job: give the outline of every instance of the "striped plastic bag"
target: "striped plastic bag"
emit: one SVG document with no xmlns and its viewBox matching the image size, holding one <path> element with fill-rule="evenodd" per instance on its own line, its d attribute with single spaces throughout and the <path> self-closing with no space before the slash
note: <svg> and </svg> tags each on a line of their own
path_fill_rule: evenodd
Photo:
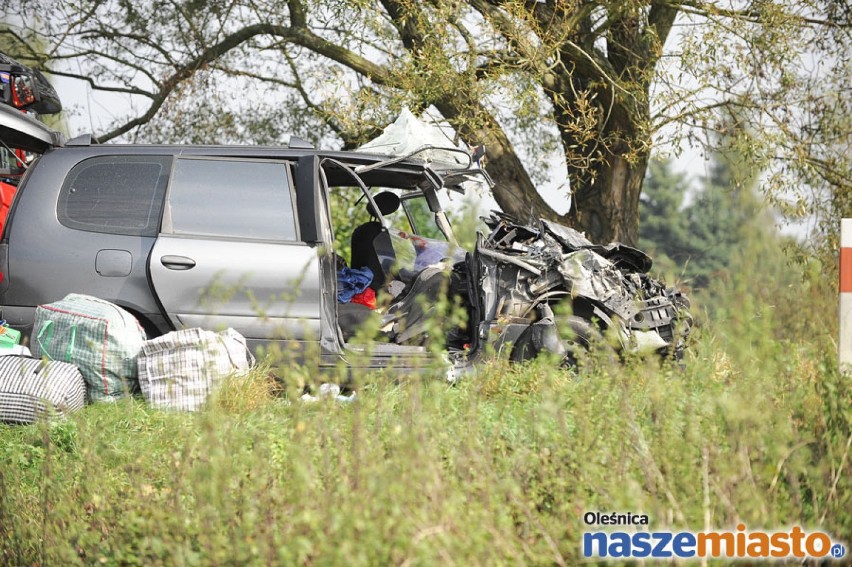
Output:
<svg viewBox="0 0 852 567">
<path fill-rule="evenodd" d="M 114 304 L 98 298 L 80 294 L 68 294 L 63 300 L 37 307 L 31 347 L 34 357 L 72 363 L 78 367 L 86 382 L 88 398 L 92 401 L 110 401 L 122 397 L 135 388 L 137 380 L 137 358 L 146 337 L 141 325 L 130 313 Z"/>
<path fill-rule="evenodd" d="M 27 357 L 9 355 L 0 357 L 0 422 L 24 424 L 33 423 L 42 416 L 53 417 L 63 417 L 82 408 L 86 399 L 86 389 L 84 380 L 77 367 L 69 363 L 44 361 Z"/>
<path fill-rule="evenodd" d="M 242 375 L 249 371 L 255 360 L 247 347 L 245 338 L 235 330 L 230 328 L 220 333 L 198 328 L 192 328 L 173 332 L 145 342 L 139 358 L 139 382 L 144 397 L 153 407 L 193 411 L 199 409 L 215 389 L 230 376 Z"/>
</svg>

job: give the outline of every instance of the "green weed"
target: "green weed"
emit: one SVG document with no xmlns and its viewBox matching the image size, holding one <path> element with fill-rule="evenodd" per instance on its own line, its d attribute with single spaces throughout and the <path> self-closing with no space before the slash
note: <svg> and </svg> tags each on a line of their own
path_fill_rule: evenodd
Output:
<svg viewBox="0 0 852 567">
<path fill-rule="evenodd" d="M 292 388 L 283 398 L 266 368 L 225 386 L 202 412 L 188 414 L 153 410 L 137 399 L 89 406 L 65 422 L 22 427 L 0 426 L 0 562 L 11 564 L 203 565 L 340 564 L 577 564 L 585 511 L 629 511 L 648 514 L 653 527 L 695 529 L 730 528 L 741 521 L 753 529 L 798 525 L 824 529 L 848 544 L 852 539 L 852 392 L 849 377 L 839 374 L 830 335 L 816 316 L 809 324 L 792 305 L 796 290 L 759 293 L 766 299 L 750 299 L 748 289 L 734 280 L 718 283 L 732 300 L 704 319 L 682 368 L 650 359 L 615 363 L 604 351 L 583 359 L 578 369 L 564 371 L 545 359 L 514 367 L 494 359 L 456 386 L 447 385 L 439 371 L 404 380 L 381 373 L 358 377 L 358 401 L 344 405 L 327 399 L 308 405 L 297 400 Z M 318 380 L 302 367 L 277 371 L 284 382 Z M 812 279 L 805 289 L 811 299 L 820 285 Z M 820 313 L 829 300 L 808 304 Z"/>
</svg>

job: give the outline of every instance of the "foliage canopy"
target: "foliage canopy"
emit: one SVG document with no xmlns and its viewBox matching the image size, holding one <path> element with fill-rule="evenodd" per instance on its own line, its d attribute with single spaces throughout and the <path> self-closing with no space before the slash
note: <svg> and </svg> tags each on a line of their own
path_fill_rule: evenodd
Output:
<svg viewBox="0 0 852 567">
<path fill-rule="evenodd" d="M 713 137 L 701 134 L 725 128 L 716 111 L 736 115 L 735 128 L 748 129 L 754 136 L 744 154 L 770 168 L 764 187 L 788 212 L 801 214 L 821 210 L 827 220 L 848 201 L 852 188 L 850 164 L 850 98 L 844 94 L 852 72 L 850 10 L 837 0 L 762 0 L 751 2 L 688 0 L 349 0 L 175 0 L 138 3 L 121 0 L 5 0 L 11 26 L 3 31 L 15 40 L 13 55 L 86 81 L 95 90 L 126 94 L 135 102 L 100 139 L 120 138 L 201 142 L 280 142 L 284 131 L 354 146 L 392 120 L 404 104 L 416 112 L 427 110 L 453 127 L 462 140 L 488 146 L 495 199 L 506 212 L 560 218 L 536 187 L 548 175 L 567 180 L 572 197 L 571 211 L 560 220 L 586 231 L 593 239 L 635 242 L 638 237 L 639 198 L 651 148 L 663 142 L 676 150 L 684 140 L 711 146 Z M 30 48 L 32 36 L 48 47 L 43 51 Z M 547 170 L 555 155 L 561 164 L 557 172 Z"/>
</svg>

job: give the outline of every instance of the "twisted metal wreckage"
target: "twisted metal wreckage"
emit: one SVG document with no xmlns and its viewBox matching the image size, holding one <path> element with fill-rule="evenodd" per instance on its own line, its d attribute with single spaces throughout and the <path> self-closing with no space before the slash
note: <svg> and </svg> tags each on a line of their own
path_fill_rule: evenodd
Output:
<svg viewBox="0 0 852 567">
<path fill-rule="evenodd" d="M 430 266 L 420 272 L 390 307 L 384 317 L 385 328 L 394 342 L 401 344 L 424 344 L 428 339 L 428 319 L 434 312 L 437 297 L 448 289 L 449 297 L 466 308 L 469 328 L 446 329 L 446 346 L 453 360 L 458 361 L 491 350 L 508 354 L 511 361 L 529 360 L 546 351 L 559 357 L 566 366 L 576 364 L 579 354 L 610 333 L 615 337 L 613 347 L 620 353 L 655 353 L 677 361 L 682 357 L 692 323 L 688 299 L 682 292 L 648 276 L 652 261 L 644 252 L 623 244 L 595 245 L 576 230 L 542 219 L 532 224 L 524 224 L 502 213 L 495 212 L 484 221 L 491 230 L 487 236 L 480 234 L 474 252 L 451 266 L 446 263 Z"/>
<path fill-rule="evenodd" d="M 429 339 L 429 317 L 434 316 L 439 297 L 446 295 L 467 311 L 467 326 L 440 329 L 445 333 L 445 344 L 451 360 L 462 367 L 490 350 L 509 355 L 512 361 L 528 360 L 546 351 L 560 358 L 564 366 L 576 364 L 578 355 L 606 336 L 613 335 L 612 345 L 618 353 L 655 353 L 674 360 L 681 360 L 692 324 L 687 296 L 648 275 L 653 260 L 644 252 L 620 243 L 595 245 L 579 232 L 543 218 L 526 223 L 496 211 L 483 220 L 491 232 L 486 236 L 480 233 L 472 253 L 447 248 L 447 243 L 420 238 L 424 247 L 441 247 L 441 262 L 423 267 L 404 278 L 405 284 L 382 318 L 384 334 L 395 344 L 426 344 Z M 490 179 L 481 168 L 465 169 L 446 157 L 461 150 L 448 146 L 445 137 L 404 110 L 398 120 L 360 150 L 385 153 L 398 159 L 422 159 L 442 177 L 444 188 L 464 191 L 462 179 L 482 178 L 490 185 Z M 399 262 L 403 243 L 396 237 L 386 244 L 387 254 L 379 252 L 384 266 Z M 469 168 L 477 158 L 476 152 L 468 158 Z M 443 171 L 441 160 L 451 164 Z"/>
<path fill-rule="evenodd" d="M 545 351 L 561 356 L 566 363 L 576 362 L 576 346 L 587 348 L 606 331 L 614 331 L 619 351 L 644 353 L 653 351 L 680 360 L 692 322 L 688 311 L 689 303 L 686 295 L 647 275 L 653 262 L 644 252 L 623 244 L 595 245 L 576 230 L 542 219 L 535 226 L 521 224 L 503 214 L 495 213 L 485 222 L 491 229 L 489 236 L 478 243 L 476 253 L 480 258 L 479 284 L 486 309 L 480 334 L 498 332 L 498 343 L 513 342 L 512 360 L 525 360 Z M 552 306 L 570 300 L 570 315 L 556 316 Z M 536 320 L 531 324 L 527 321 L 531 316 Z"/>
</svg>

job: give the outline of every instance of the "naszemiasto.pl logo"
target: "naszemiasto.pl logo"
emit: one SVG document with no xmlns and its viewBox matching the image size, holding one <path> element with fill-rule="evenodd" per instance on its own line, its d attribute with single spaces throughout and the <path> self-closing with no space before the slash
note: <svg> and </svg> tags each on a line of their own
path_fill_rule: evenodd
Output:
<svg viewBox="0 0 852 567">
<path fill-rule="evenodd" d="M 582 540 L 582 552 L 584 557 L 593 557 L 621 559 L 665 558 L 680 559 L 700 558 L 719 559 L 742 559 L 749 560 L 794 558 L 799 559 L 842 559 L 846 553 L 845 545 L 832 539 L 830 535 L 822 531 L 806 531 L 797 526 L 781 530 L 749 530 L 742 522 L 732 530 L 692 531 L 650 530 L 648 515 L 629 512 L 586 512 L 583 517 L 585 524 L 592 526 L 607 526 L 607 531 L 585 531 Z M 616 526 L 630 526 L 630 531 L 619 531 Z"/>
</svg>

